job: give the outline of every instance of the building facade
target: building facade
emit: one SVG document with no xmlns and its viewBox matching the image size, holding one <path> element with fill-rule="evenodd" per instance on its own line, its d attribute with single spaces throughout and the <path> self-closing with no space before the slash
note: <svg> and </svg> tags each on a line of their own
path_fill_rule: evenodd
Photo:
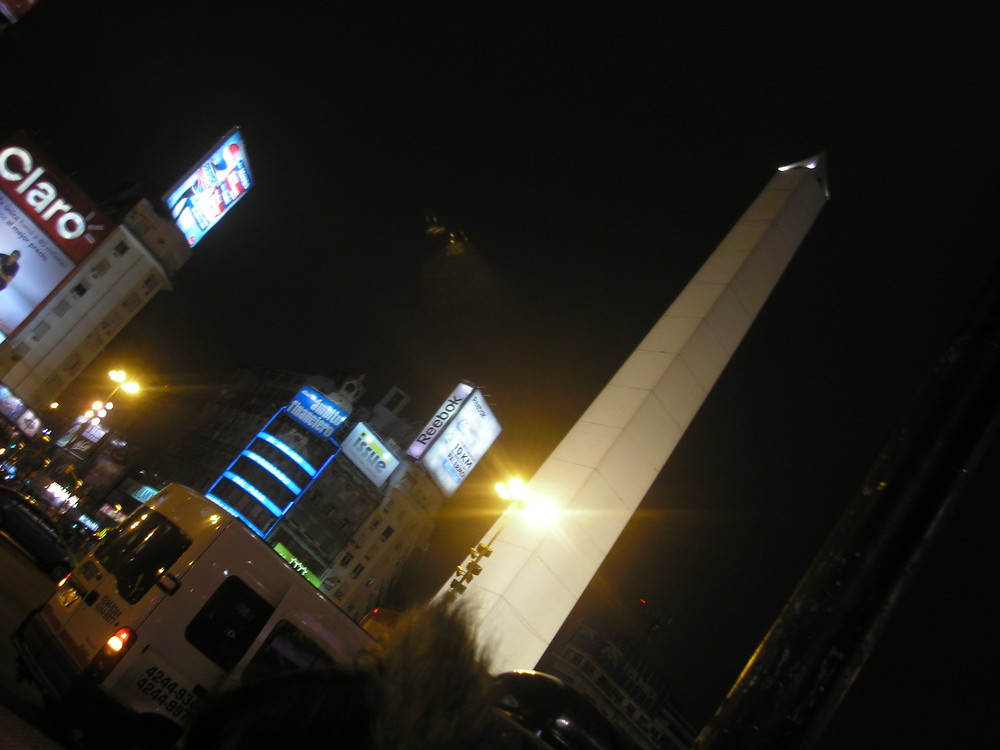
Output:
<svg viewBox="0 0 1000 750">
<path fill-rule="evenodd" d="M 191 252 L 172 224 L 158 215 L 146 199 L 136 202 L 123 219 L 93 251 L 0 347 L 0 379 L 33 413 L 42 414 L 158 291 L 171 288 L 170 278 L 191 257 Z"/>
<path fill-rule="evenodd" d="M 637 647 L 629 640 L 610 631 L 605 624 L 593 619 L 585 619 L 565 639 L 553 644 L 539 663 L 539 670 L 556 676 L 583 695 L 639 747 L 645 750 L 685 750 L 692 746 L 696 733 L 672 701 L 666 683 L 645 661 Z"/>
<path fill-rule="evenodd" d="M 208 403 L 202 404 L 159 459 L 151 465 L 161 484 L 174 480 L 205 492 L 250 524 L 279 553 L 356 620 L 385 599 L 404 563 L 416 550 L 426 550 L 444 495 L 419 464 L 407 458 L 403 449 L 417 429 L 403 414 L 410 397 L 394 387 L 372 408 L 362 403 L 364 376 L 326 377 L 273 369 L 253 368 L 237 372 Z M 319 391 L 348 417 L 327 440 L 287 415 L 287 406 L 304 387 Z M 370 465 L 377 452 L 381 473 Z"/>
</svg>

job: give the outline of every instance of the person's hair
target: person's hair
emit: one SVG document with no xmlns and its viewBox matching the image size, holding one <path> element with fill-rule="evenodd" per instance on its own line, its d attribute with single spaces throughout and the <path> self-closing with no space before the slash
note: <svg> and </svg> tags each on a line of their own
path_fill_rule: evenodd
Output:
<svg viewBox="0 0 1000 750">
<path fill-rule="evenodd" d="M 497 713 L 492 709 L 490 677 L 482 654 L 471 635 L 463 609 L 454 605 L 434 604 L 406 613 L 398 627 L 370 652 L 363 654 L 353 668 L 298 671 L 238 688 L 211 701 L 189 729 L 185 744 L 187 750 L 310 747 L 327 737 L 330 746 L 366 750 L 470 750 L 497 747 L 510 740 L 497 725 Z"/>
</svg>

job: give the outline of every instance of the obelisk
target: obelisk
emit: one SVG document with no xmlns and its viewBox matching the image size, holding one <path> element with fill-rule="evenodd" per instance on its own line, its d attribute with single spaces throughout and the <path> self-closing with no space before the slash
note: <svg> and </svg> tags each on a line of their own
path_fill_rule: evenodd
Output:
<svg viewBox="0 0 1000 750">
<path fill-rule="evenodd" d="M 525 495 L 545 497 L 562 509 L 557 522 L 542 530 L 511 509 L 483 537 L 493 541 L 491 554 L 462 597 L 473 613 L 494 671 L 533 668 L 563 623 L 654 481 L 741 341 L 828 198 L 823 155 L 780 168 L 729 233 L 530 480 Z"/>
</svg>

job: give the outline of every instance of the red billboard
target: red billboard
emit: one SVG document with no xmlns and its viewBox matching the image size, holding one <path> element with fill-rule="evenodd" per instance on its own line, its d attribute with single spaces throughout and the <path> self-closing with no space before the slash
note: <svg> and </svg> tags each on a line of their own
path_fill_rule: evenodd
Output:
<svg viewBox="0 0 1000 750">
<path fill-rule="evenodd" d="M 0 0 L 0 13 L 12 23 L 16 22 L 20 19 L 37 4 L 41 0 Z"/>
<path fill-rule="evenodd" d="M 0 340 L 19 326 L 71 271 L 89 255 L 111 230 L 111 222 L 88 197 L 55 167 L 54 163 L 21 132 L 16 132 L 0 145 Z"/>
</svg>

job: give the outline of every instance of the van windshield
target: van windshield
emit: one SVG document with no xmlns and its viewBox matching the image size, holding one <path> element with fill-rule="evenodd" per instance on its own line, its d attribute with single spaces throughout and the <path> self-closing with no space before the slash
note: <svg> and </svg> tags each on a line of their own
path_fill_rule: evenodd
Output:
<svg viewBox="0 0 1000 750">
<path fill-rule="evenodd" d="M 104 569 L 116 579 L 117 592 L 129 604 L 136 604 L 172 564 L 190 547 L 192 540 L 181 528 L 154 510 L 144 509 L 137 512 L 109 534 L 94 550 L 94 556 Z"/>
</svg>

